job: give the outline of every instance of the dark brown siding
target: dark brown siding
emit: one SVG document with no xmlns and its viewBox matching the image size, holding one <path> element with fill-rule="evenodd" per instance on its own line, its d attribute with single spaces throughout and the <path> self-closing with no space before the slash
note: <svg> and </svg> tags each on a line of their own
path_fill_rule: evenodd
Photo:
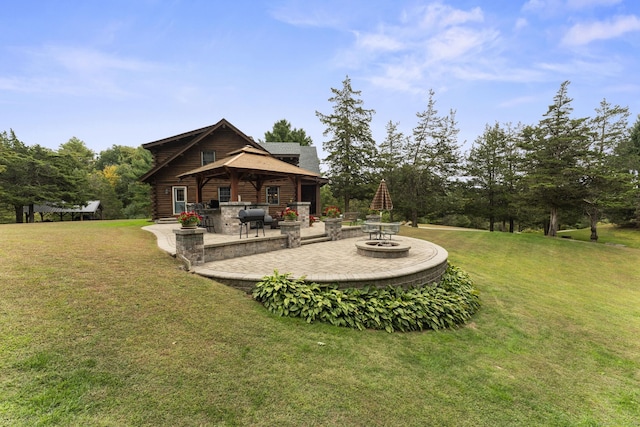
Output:
<svg viewBox="0 0 640 427">
<path fill-rule="evenodd" d="M 186 178 L 180 181 L 176 177 L 180 174 L 201 166 L 201 151 L 215 151 L 217 160 L 227 157 L 230 152 L 240 149 L 247 144 L 247 140 L 227 127 L 218 129 L 198 143 L 170 162 L 169 166 L 155 173 L 151 181 L 152 189 L 153 219 L 173 216 L 172 197 L 172 186 L 187 186 L 187 203 L 195 203 L 197 191 L 195 178 Z M 285 208 L 288 202 L 296 200 L 295 186 L 290 179 L 281 179 L 265 183 L 260 191 L 260 203 L 266 203 L 266 186 L 280 186 L 280 206 L 269 206 L 270 215 L 274 215 Z M 162 164 L 192 142 L 198 135 L 174 141 L 149 148 L 153 155 L 155 165 Z M 229 187 L 229 182 L 225 180 L 211 180 L 202 189 L 202 202 L 207 202 L 218 199 L 218 187 Z M 239 184 L 239 193 L 243 201 L 254 204 L 257 200 L 256 190 L 251 183 L 242 180 Z"/>
</svg>

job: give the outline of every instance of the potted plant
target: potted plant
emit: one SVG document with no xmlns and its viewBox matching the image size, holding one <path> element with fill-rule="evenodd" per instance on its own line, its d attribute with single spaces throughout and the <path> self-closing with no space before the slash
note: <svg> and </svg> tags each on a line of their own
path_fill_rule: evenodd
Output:
<svg viewBox="0 0 640 427">
<path fill-rule="evenodd" d="M 341 212 L 339 208 L 335 206 L 329 206 L 324 210 L 324 215 L 329 218 L 337 218 L 340 216 Z"/>
<path fill-rule="evenodd" d="M 318 218 L 312 215 L 310 215 L 309 218 L 309 225 L 310 227 L 314 225 L 312 224 L 318 221 Z"/>
<path fill-rule="evenodd" d="M 180 222 L 182 228 L 195 228 L 199 225 L 202 220 L 202 216 L 201 216 L 195 212 L 190 211 L 188 212 L 181 212 L 178 217 L 178 221 Z"/>
<path fill-rule="evenodd" d="M 297 220 L 298 216 L 298 212 L 294 209 L 287 207 L 282 213 L 282 215 L 285 219 L 285 221 L 293 221 Z"/>
</svg>

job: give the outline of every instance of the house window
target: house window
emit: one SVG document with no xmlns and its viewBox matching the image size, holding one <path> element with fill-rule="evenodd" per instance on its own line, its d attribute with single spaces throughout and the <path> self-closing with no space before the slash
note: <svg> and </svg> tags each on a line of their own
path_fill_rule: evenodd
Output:
<svg viewBox="0 0 640 427">
<path fill-rule="evenodd" d="M 186 210 L 187 192 L 187 187 L 172 187 L 173 201 L 173 215 L 177 215 Z"/>
<path fill-rule="evenodd" d="M 279 205 L 279 189 L 280 187 L 275 186 L 271 186 L 266 188 L 266 198 L 267 202 L 271 205 Z"/>
<path fill-rule="evenodd" d="M 201 162 L 202 166 L 206 165 L 207 164 L 215 162 L 215 151 L 202 151 L 201 154 Z"/>
<path fill-rule="evenodd" d="M 229 187 L 219 187 L 218 190 L 218 198 L 219 202 L 229 202 L 231 198 L 231 188 Z"/>
</svg>

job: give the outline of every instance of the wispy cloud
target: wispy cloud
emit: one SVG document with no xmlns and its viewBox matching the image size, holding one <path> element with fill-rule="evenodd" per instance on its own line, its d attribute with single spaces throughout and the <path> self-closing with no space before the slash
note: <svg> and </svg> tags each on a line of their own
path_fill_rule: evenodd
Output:
<svg viewBox="0 0 640 427">
<path fill-rule="evenodd" d="M 0 89 L 17 92 L 66 94 L 77 96 L 88 95 L 95 96 L 120 97 L 132 95 L 131 90 L 126 88 L 134 86 L 130 83 L 136 80 L 146 73 L 159 70 L 162 68 L 157 64 L 85 47 L 80 47 L 57 45 L 50 44 L 40 48 L 22 49 L 23 63 L 21 72 L 13 75 L 0 76 Z"/>
<path fill-rule="evenodd" d="M 273 18 L 281 22 L 298 27 L 338 28 L 342 26 L 341 22 L 344 18 L 339 14 L 333 13 L 332 8 L 325 5 L 314 5 L 313 2 L 306 2 L 302 3 L 293 1 L 291 2 L 285 2 L 277 6 L 273 6 L 269 12 Z"/>
<path fill-rule="evenodd" d="M 591 8 L 601 6 L 607 7 L 622 3 L 622 0 L 567 0 L 567 7 L 571 9 L 580 9 Z"/>
<path fill-rule="evenodd" d="M 581 10 L 592 9 L 598 7 L 610 7 L 620 3 L 624 0 L 529 0 L 522 5 L 522 10 L 526 12 L 544 12 L 550 15 L 552 15 L 558 12 L 568 10 Z"/>
<path fill-rule="evenodd" d="M 356 46 L 359 48 L 376 52 L 391 51 L 398 51 L 404 49 L 406 46 L 404 42 L 393 36 L 382 33 L 360 33 L 359 31 L 355 31 L 354 33 L 356 37 Z"/>
<path fill-rule="evenodd" d="M 66 69 L 76 73 L 100 73 L 114 71 L 142 72 L 157 68 L 152 64 L 138 59 L 122 57 L 115 54 L 103 52 L 98 50 L 88 48 L 52 45 L 48 45 L 33 54 L 60 65 Z"/>
<path fill-rule="evenodd" d="M 640 31 L 640 19 L 634 15 L 628 15 L 624 16 L 618 16 L 606 21 L 597 21 L 585 23 L 578 23 L 573 26 L 567 31 L 562 40 L 562 44 L 568 46 L 576 46 L 585 45 L 597 40 L 604 40 L 616 38 L 630 32 Z"/>
<path fill-rule="evenodd" d="M 398 15 L 377 26 L 374 31 L 354 31 L 355 41 L 349 49 L 341 51 L 335 60 L 341 65 L 359 69 L 368 75 L 367 79 L 375 85 L 389 89 L 411 92 L 420 92 L 424 90 L 426 80 L 435 76 L 441 77 L 447 74 L 446 69 L 451 69 L 458 65 L 473 68 L 473 64 L 479 64 L 484 56 L 491 56 L 490 50 L 500 39 L 500 32 L 484 23 L 484 12 L 478 7 L 467 10 L 458 9 L 440 2 L 436 2 L 426 5 L 404 10 Z"/>
</svg>

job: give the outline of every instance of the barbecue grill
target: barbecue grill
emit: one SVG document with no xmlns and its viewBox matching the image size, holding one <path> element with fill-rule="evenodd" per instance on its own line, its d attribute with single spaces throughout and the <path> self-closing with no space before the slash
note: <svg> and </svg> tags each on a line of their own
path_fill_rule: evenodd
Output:
<svg viewBox="0 0 640 427">
<path fill-rule="evenodd" d="M 265 233 L 264 228 L 265 223 L 269 225 L 272 221 L 272 217 L 266 214 L 265 210 L 261 209 L 244 209 L 239 211 L 237 219 L 238 218 L 241 224 L 240 229 L 240 239 L 242 236 L 242 229 L 244 225 L 247 238 L 248 236 L 248 230 L 251 223 L 255 223 L 256 233 L 256 237 L 258 237 L 258 230 L 262 228 L 264 237 Z"/>
</svg>

